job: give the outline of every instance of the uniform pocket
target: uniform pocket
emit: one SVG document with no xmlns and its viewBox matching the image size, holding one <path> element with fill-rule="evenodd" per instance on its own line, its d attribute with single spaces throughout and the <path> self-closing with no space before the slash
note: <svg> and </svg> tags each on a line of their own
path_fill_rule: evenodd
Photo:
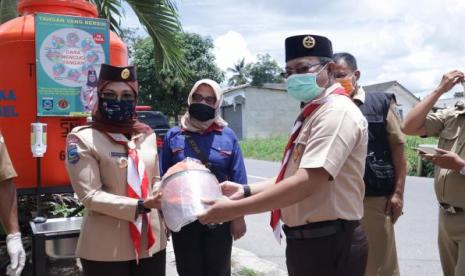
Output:
<svg viewBox="0 0 465 276">
<path fill-rule="evenodd" d="M 449 128 L 446 127 L 439 135 L 440 139 L 439 140 L 438 147 L 447 150 L 451 150 L 459 134 L 459 127 Z"/>
<path fill-rule="evenodd" d="M 215 153 L 219 154 L 221 157 L 228 158 L 232 155 L 233 149 L 232 145 L 229 143 L 224 142 L 222 143 L 214 143 L 211 148 L 213 149 Z"/>
<path fill-rule="evenodd" d="M 177 155 L 184 152 L 185 147 L 185 143 L 179 139 L 172 139 L 170 142 L 170 148 L 173 155 Z"/>
</svg>

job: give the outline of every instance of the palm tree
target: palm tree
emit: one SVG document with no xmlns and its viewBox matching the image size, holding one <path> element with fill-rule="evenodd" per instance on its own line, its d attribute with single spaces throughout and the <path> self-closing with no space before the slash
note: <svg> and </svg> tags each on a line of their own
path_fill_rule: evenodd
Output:
<svg viewBox="0 0 465 276">
<path fill-rule="evenodd" d="M 137 16 L 140 22 L 152 39 L 155 47 L 155 52 L 156 69 L 165 69 L 170 68 L 183 73 L 185 72 L 182 60 L 182 52 L 179 44 L 176 38 L 177 34 L 182 30 L 176 6 L 173 0 L 124 0 L 132 9 Z M 119 34 L 122 33 L 120 25 L 121 20 L 124 16 L 124 10 L 122 7 L 123 0 L 86 0 L 92 3 L 97 7 L 99 13 L 99 17 L 108 19 L 110 23 L 110 29 Z M 18 16 L 16 10 L 18 0 L 0 0 L 0 24 Z"/>
<path fill-rule="evenodd" d="M 233 73 L 233 74 L 234 75 L 229 78 L 228 83 L 230 86 L 236 86 L 240 85 L 245 84 L 249 81 L 248 80 L 246 76 L 247 67 L 245 63 L 245 58 L 241 58 L 243 59 L 237 61 L 237 63 L 233 65 L 233 68 L 228 68 L 227 71 Z"/>
</svg>

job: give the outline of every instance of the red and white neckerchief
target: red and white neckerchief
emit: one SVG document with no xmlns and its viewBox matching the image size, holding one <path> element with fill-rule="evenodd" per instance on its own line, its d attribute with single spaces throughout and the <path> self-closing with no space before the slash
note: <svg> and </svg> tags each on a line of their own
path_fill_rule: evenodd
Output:
<svg viewBox="0 0 465 276">
<path fill-rule="evenodd" d="M 113 133 L 106 133 L 113 141 L 121 145 L 125 146 L 128 152 L 127 173 L 127 197 L 138 199 L 143 199 L 147 198 L 149 190 L 149 181 L 144 163 L 139 157 L 135 142 L 142 134 L 137 135 L 128 140 L 123 134 Z M 153 234 L 149 214 L 139 214 L 136 218 L 134 222 L 129 222 L 130 233 L 133 244 L 137 263 L 141 252 L 142 228 L 143 222 L 145 221 L 147 228 L 147 250 L 155 244 L 155 237 Z"/>
<path fill-rule="evenodd" d="M 281 168 L 275 183 L 276 184 L 283 180 L 286 170 L 287 165 L 291 154 L 295 145 L 295 141 L 301 131 L 302 125 L 306 118 L 310 116 L 313 112 L 325 103 L 328 99 L 328 96 L 313 101 L 306 105 L 302 111 L 299 115 L 294 125 L 289 139 L 285 149 L 282 161 Z M 280 222 L 281 214 L 281 209 L 276 209 L 271 212 L 270 226 L 272 227 L 275 237 L 279 244 L 281 241 L 281 220 Z M 347 96 L 346 92 L 343 88 L 339 87 L 329 94 L 337 94 Z"/>
</svg>

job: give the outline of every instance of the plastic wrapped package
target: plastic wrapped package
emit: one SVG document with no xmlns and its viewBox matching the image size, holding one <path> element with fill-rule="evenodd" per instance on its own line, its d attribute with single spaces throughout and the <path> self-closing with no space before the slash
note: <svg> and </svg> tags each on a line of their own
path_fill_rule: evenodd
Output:
<svg viewBox="0 0 465 276">
<path fill-rule="evenodd" d="M 197 159 L 187 158 L 173 166 L 169 169 L 162 179 L 161 188 L 162 195 L 161 206 L 166 225 L 171 231 L 178 232 L 184 226 L 197 220 L 197 216 L 208 208 L 201 200 L 213 200 L 222 196 L 221 190 L 217 178 L 203 165 Z"/>
</svg>

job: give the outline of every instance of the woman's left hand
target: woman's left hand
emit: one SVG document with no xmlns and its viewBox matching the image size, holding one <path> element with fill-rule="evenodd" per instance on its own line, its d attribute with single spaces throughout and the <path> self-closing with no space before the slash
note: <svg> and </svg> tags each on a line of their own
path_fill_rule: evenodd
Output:
<svg viewBox="0 0 465 276">
<path fill-rule="evenodd" d="M 246 224 L 244 218 L 245 217 L 242 217 L 232 220 L 230 226 L 231 234 L 234 240 L 237 240 L 244 236 L 246 232 Z"/>
</svg>

